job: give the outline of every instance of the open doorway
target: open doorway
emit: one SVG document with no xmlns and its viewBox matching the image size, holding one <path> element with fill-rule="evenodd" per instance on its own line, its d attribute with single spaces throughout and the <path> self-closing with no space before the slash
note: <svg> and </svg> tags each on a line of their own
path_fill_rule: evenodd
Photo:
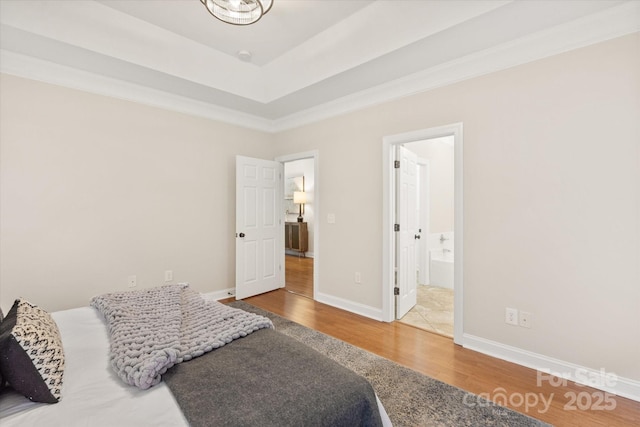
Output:
<svg viewBox="0 0 640 427">
<path fill-rule="evenodd" d="M 426 262 L 430 249 L 440 250 L 440 255 L 453 255 L 453 310 L 454 314 L 453 337 L 455 343 L 462 344 L 463 333 L 462 322 L 463 315 L 462 238 L 463 217 L 462 212 L 462 123 L 384 137 L 383 142 L 383 221 L 384 225 L 383 244 L 383 320 L 392 321 L 404 314 L 406 307 L 399 311 L 397 302 L 403 298 L 403 286 L 410 291 L 416 288 L 420 280 L 424 281 L 428 268 L 418 260 L 412 264 L 403 261 L 400 255 L 408 253 L 402 239 L 402 231 L 408 226 L 413 227 L 414 220 L 404 225 L 397 222 L 407 214 L 402 212 L 402 206 L 409 207 L 409 213 L 417 203 L 404 203 L 399 201 L 407 198 L 402 192 L 403 185 L 396 187 L 397 182 L 403 182 L 400 178 L 403 172 L 396 169 L 398 165 L 395 161 L 401 153 L 406 157 L 406 147 L 413 143 L 447 137 L 451 138 L 453 143 L 453 233 L 443 232 L 436 234 L 437 229 L 430 230 L 433 221 L 424 222 L 422 210 L 418 214 L 421 224 L 409 233 L 418 243 L 414 250 Z M 411 153 L 419 166 L 416 175 L 425 174 L 425 168 L 432 167 L 431 163 L 418 159 L 418 155 Z M 411 271 L 405 271 L 408 264 Z M 433 187 L 433 182 L 430 182 L 429 188 Z M 418 198 L 417 190 L 414 197 Z"/>
<path fill-rule="evenodd" d="M 418 224 L 416 248 L 416 304 L 398 320 L 409 325 L 452 338 L 454 322 L 454 258 L 453 254 L 454 218 L 454 136 L 450 135 L 442 137 L 407 143 L 402 145 L 417 156 L 417 187 L 415 193 Z"/>
<path fill-rule="evenodd" d="M 279 158 L 284 168 L 284 218 L 285 270 L 285 290 L 300 295 L 313 299 L 315 290 L 316 264 L 316 258 L 317 222 L 316 218 L 318 195 L 316 180 L 316 173 L 317 153 L 311 152 Z"/>
</svg>

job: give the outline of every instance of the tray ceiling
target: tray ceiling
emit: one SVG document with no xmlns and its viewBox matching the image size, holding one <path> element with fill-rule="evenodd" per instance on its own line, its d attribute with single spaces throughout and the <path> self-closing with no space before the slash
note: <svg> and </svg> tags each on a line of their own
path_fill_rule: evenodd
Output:
<svg viewBox="0 0 640 427">
<path fill-rule="evenodd" d="M 275 0 L 272 10 L 254 25 L 242 27 L 225 24 L 212 17 L 198 0 L 54 0 L 38 1 L 2 0 L 0 4 L 2 71 L 69 85 L 91 91 L 81 80 L 94 80 L 95 92 L 108 91 L 103 85 L 119 86 L 120 97 L 143 98 L 142 103 L 175 104 L 177 109 L 210 111 L 205 115 L 264 129 L 290 126 L 308 113 L 318 117 L 378 102 L 448 83 L 446 76 L 455 81 L 625 33 L 639 29 L 637 1 L 533 1 Z M 250 62 L 239 59 L 238 51 L 251 52 Z M 460 64 L 477 67 L 463 74 Z M 602 23 L 616 27 L 605 32 Z M 532 50 L 544 44 L 545 52 Z M 482 66 L 472 65 L 483 57 Z"/>
</svg>

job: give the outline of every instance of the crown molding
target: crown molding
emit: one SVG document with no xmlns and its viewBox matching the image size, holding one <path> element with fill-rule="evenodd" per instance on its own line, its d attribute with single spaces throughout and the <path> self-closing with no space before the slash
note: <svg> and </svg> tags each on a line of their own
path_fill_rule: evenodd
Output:
<svg viewBox="0 0 640 427">
<path fill-rule="evenodd" d="M 616 7 L 528 36 L 433 67 L 429 69 L 315 107 L 274 120 L 273 131 L 280 132 L 377 105 L 393 100 L 416 94 L 513 67 L 569 51 L 640 31 L 640 2 L 630 1 Z"/>
<path fill-rule="evenodd" d="M 352 112 L 393 100 L 452 84 L 615 38 L 640 31 L 640 2 L 629 1 L 595 14 L 488 49 L 425 70 L 327 103 L 273 120 L 154 89 L 65 66 L 6 50 L 0 50 L 0 72 L 97 94 L 117 98 L 265 132 L 276 133 Z M 268 111 L 269 104 L 264 104 Z"/>
<path fill-rule="evenodd" d="M 60 86 L 138 103 L 190 115 L 227 123 L 250 129 L 266 132 L 273 132 L 273 125 L 271 120 L 264 118 L 185 97 L 108 77 L 5 50 L 0 50 L 0 72 Z"/>
</svg>

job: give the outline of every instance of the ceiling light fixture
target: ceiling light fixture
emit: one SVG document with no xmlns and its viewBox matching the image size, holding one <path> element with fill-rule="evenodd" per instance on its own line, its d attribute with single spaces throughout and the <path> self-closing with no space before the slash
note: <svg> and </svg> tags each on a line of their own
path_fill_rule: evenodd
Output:
<svg viewBox="0 0 640 427">
<path fill-rule="evenodd" d="M 247 25 L 255 23 L 265 14 L 270 10 L 274 0 L 200 0 L 211 14 L 218 19 L 224 22 L 235 25 Z"/>
</svg>

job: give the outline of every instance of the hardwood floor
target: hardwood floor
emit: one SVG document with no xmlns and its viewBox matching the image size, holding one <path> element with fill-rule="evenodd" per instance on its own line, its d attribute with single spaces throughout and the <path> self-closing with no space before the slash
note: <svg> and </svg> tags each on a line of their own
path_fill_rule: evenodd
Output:
<svg viewBox="0 0 640 427">
<path fill-rule="evenodd" d="M 308 258 L 289 255 L 285 255 L 285 275 L 286 279 L 285 290 L 310 298 L 313 298 L 313 258 Z"/>
<path fill-rule="evenodd" d="M 513 409 L 557 426 L 638 426 L 640 421 L 640 403 L 620 397 L 612 397 L 601 400 L 604 393 L 598 390 L 577 385 L 571 382 L 555 387 L 546 379 L 539 384 L 536 371 L 457 346 L 450 339 L 397 322 L 390 323 L 380 322 L 338 309 L 280 289 L 275 291 L 249 298 L 244 301 L 374 353 L 417 371 L 476 394 L 482 394 L 491 400 L 503 399 L 500 403 Z M 593 409 L 579 410 L 581 406 L 597 407 L 598 402 L 603 409 L 615 405 L 614 409 L 601 410 Z"/>
</svg>

